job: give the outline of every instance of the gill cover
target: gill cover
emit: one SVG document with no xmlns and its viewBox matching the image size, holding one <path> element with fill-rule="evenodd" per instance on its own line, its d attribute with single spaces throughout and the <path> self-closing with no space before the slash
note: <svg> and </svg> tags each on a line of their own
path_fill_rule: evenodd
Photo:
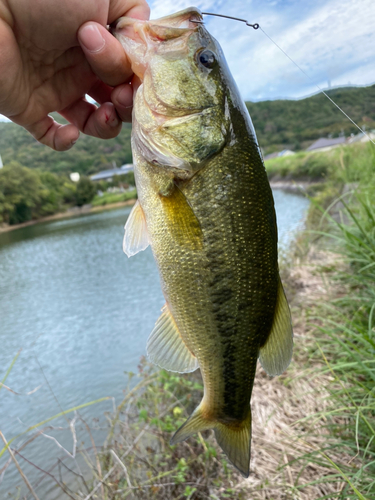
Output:
<svg viewBox="0 0 375 500">
<path fill-rule="evenodd" d="M 123 45 L 132 64 L 132 69 L 142 82 L 138 88 L 134 101 L 133 124 L 133 146 L 138 154 L 149 162 L 165 168 L 178 169 L 190 174 L 200 169 L 205 160 L 222 149 L 226 141 L 229 128 L 229 119 L 226 112 L 224 87 L 221 83 L 221 75 L 220 64 L 223 59 L 222 49 L 199 22 L 202 18 L 200 12 L 195 9 L 187 9 L 186 11 L 154 21 L 124 20 L 119 22 L 116 27 L 116 36 Z"/>
</svg>

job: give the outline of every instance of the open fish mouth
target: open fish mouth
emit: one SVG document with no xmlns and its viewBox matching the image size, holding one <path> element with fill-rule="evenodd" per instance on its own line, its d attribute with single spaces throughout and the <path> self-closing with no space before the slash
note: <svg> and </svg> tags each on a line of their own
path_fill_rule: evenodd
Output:
<svg viewBox="0 0 375 500">
<path fill-rule="evenodd" d="M 122 17 L 115 21 L 111 27 L 111 32 L 115 37 L 120 31 L 124 35 L 135 39 L 139 36 L 143 40 L 142 31 L 147 32 L 151 38 L 157 41 L 164 41 L 180 37 L 185 34 L 189 34 L 201 24 L 203 19 L 201 12 L 196 7 L 191 7 L 180 12 L 155 20 L 143 21 L 127 17 Z"/>
<path fill-rule="evenodd" d="M 170 60 L 185 58 L 189 50 L 189 38 L 202 28 L 202 14 L 197 8 L 190 8 L 177 13 L 156 20 L 146 21 L 124 17 L 117 20 L 111 31 L 124 46 L 134 74 L 145 84 L 145 98 L 150 109 L 155 115 L 177 117 L 200 112 L 211 105 L 207 103 L 196 106 L 186 102 L 171 102 L 170 98 L 165 99 L 162 92 L 156 88 L 152 72 L 149 68 L 151 59 L 157 54 Z"/>
</svg>

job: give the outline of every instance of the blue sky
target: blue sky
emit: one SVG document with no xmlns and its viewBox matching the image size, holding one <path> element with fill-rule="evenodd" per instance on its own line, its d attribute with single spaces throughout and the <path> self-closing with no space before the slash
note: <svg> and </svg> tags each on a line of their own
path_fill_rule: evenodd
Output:
<svg viewBox="0 0 375 500">
<path fill-rule="evenodd" d="M 229 66 L 244 99 L 254 101 L 281 98 L 298 98 L 318 92 L 317 85 L 325 89 L 329 86 L 356 85 L 369 85 L 375 82 L 375 0 L 195 0 L 194 5 L 204 11 L 221 13 L 247 19 L 251 23 L 259 23 L 266 33 L 278 43 L 303 69 L 309 76 L 311 80 L 304 76 L 260 30 L 256 31 L 242 23 L 229 20 L 205 16 L 205 23 L 210 32 L 220 43 L 224 51 Z M 152 18 L 161 17 L 193 5 L 191 0 L 149 0 Z"/>
<path fill-rule="evenodd" d="M 298 70 L 285 56 L 260 30 L 256 31 L 242 23 L 229 20 L 205 16 L 205 22 L 209 31 L 220 43 L 224 51 L 228 64 L 245 100 L 260 100 L 280 98 L 297 98 L 317 92 L 316 84 L 323 88 L 342 85 L 367 85 L 375 83 L 375 0 L 195 0 L 195 6 L 205 11 L 225 14 L 246 19 L 251 23 L 259 23 L 266 33 L 278 43 L 303 69 L 310 77 L 312 82 Z M 191 0 L 150 0 L 151 17 L 156 18 L 187 7 L 191 5 Z"/>
</svg>

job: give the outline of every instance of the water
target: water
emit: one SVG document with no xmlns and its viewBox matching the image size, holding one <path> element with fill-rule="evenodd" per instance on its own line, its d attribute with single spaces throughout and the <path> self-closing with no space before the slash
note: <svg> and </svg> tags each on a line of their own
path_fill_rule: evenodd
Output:
<svg viewBox="0 0 375 500">
<path fill-rule="evenodd" d="M 35 424 L 66 409 L 106 396 L 113 397 L 118 404 L 127 381 L 126 371 L 136 371 L 150 333 L 164 303 L 157 271 L 150 249 L 129 259 L 122 252 L 123 227 L 131 208 L 124 208 L 119 210 L 32 226 L 0 235 L 0 380 L 18 351 L 22 350 L 5 384 L 22 395 L 16 395 L 2 388 L 0 395 L 0 429 L 8 440 Z M 17 455 L 21 466 L 42 499 L 50 500 L 66 498 L 54 484 L 25 460 L 26 459 L 57 476 L 57 456 L 72 468 L 78 465 L 51 439 L 40 436 Z M 295 230 L 301 225 L 309 202 L 302 197 L 280 191 L 274 191 L 278 220 L 280 245 L 287 248 Z M 89 422 L 96 442 L 103 443 L 107 429 L 104 414 L 113 408 L 113 400 L 108 400 L 84 409 L 79 412 Z M 51 426 L 44 433 L 55 438 L 72 454 L 73 439 L 66 420 L 60 418 L 42 427 Z M 8 491 L 15 493 L 17 485 L 25 487 L 12 463 L 0 484 L 0 498 L 4 498 Z M 90 446 L 90 440 L 82 423 L 77 422 L 79 440 Z M 33 435 L 33 430 L 12 445 L 18 447 Z M 9 457 L 6 452 L 0 459 L 0 473 Z M 74 479 L 82 490 L 82 481 Z M 25 395 L 39 386 L 36 392 Z"/>
</svg>

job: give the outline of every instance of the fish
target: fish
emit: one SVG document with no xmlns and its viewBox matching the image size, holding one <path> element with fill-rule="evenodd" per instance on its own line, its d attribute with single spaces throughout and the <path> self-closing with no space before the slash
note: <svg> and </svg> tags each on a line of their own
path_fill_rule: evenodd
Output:
<svg viewBox="0 0 375 500">
<path fill-rule="evenodd" d="M 150 360 L 163 369 L 186 374 L 200 368 L 204 387 L 202 402 L 171 438 L 171 444 L 176 444 L 199 432 L 213 429 L 218 444 L 236 469 L 246 478 L 250 472 L 251 434 L 252 421 L 250 403 L 258 358 L 267 375 L 276 376 L 285 371 L 292 359 L 293 337 L 290 311 L 279 275 L 277 245 L 277 226 L 273 198 L 253 124 L 228 67 L 221 47 L 204 26 L 201 12 L 194 7 L 150 22 L 120 17 L 112 31 L 124 47 L 135 75 L 133 85 L 135 89 L 132 126 L 132 148 L 138 199 L 126 221 L 123 248 L 129 258 L 150 245 L 158 268 L 162 289 L 166 302 L 147 342 L 147 353 Z"/>
</svg>

